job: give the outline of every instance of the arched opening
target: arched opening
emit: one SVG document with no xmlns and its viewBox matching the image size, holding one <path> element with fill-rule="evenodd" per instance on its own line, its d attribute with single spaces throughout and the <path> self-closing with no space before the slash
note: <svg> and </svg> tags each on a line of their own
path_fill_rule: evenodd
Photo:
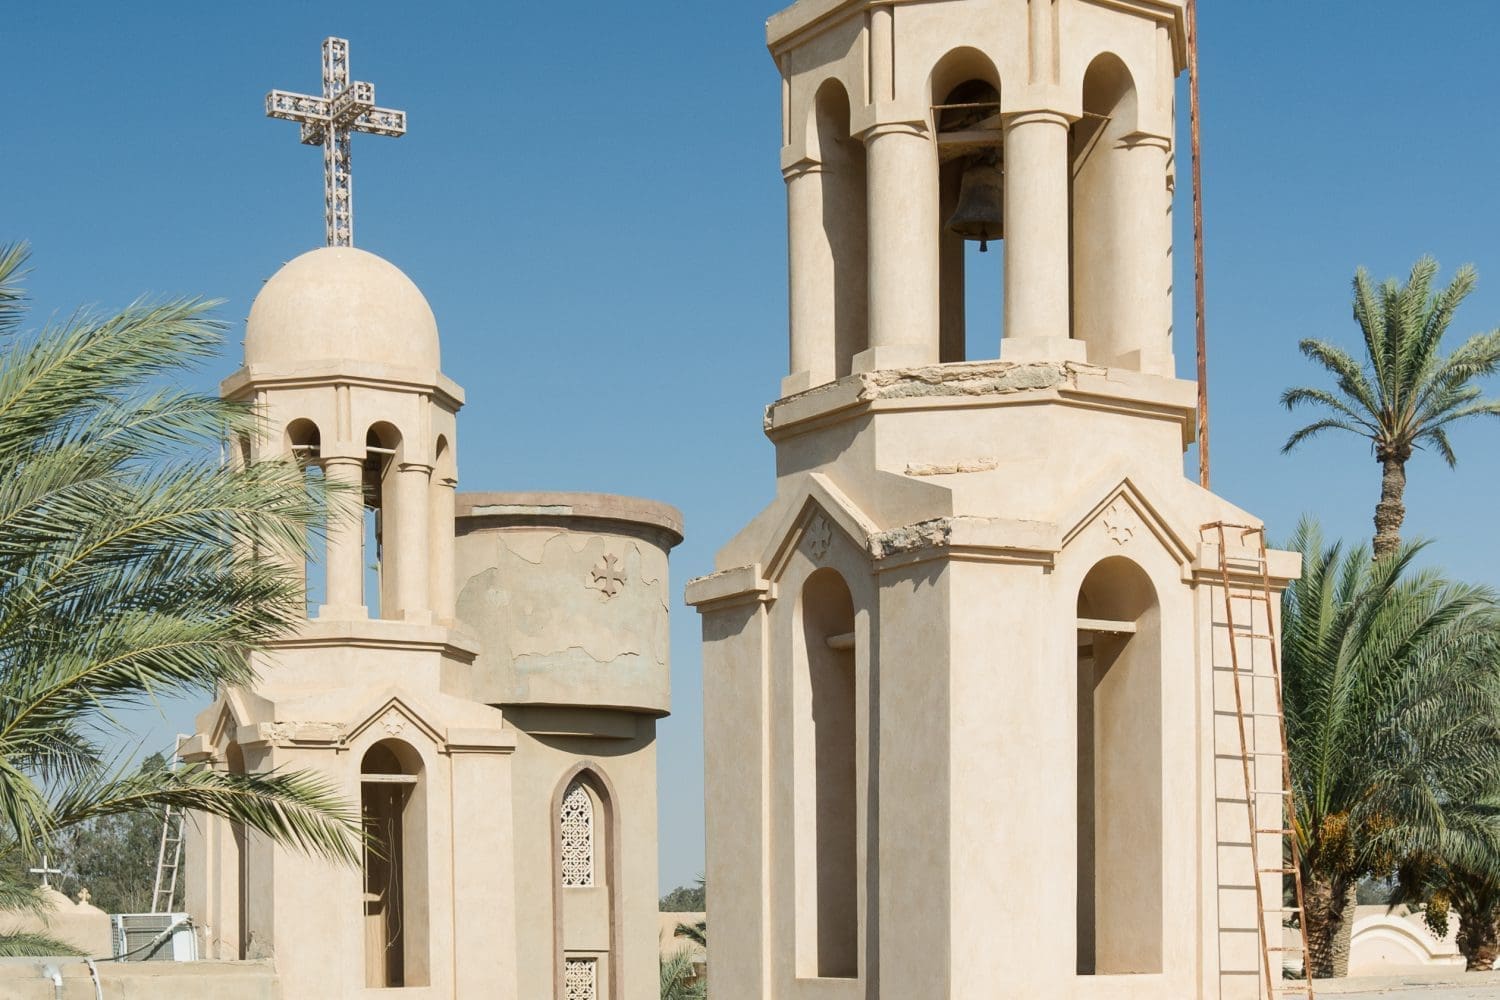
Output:
<svg viewBox="0 0 1500 1000">
<path fill-rule="evenodd" d="M 365 932 L 366 986 L 374 988 L 422 986 L 430 982 L 427 949 L 427 856 L 424 789 L 421 758 L 409 745 L 389 739 L 371 746 L 361 761 L 361 812 L 367 841 L 363 867 L 363 896 Z"/>
<path fill-rule="evenodd" d="M 797 967 L 799 976 L 851 978 L 858 975 L 856 723 L 855 682 L 856 659 L 854 606 L 848 586 L 836 570 L 819 569 L 804 584 L 797 607 L 796 652 L 794 663 L 794 788 Z"/>
<path fill-rule="evenodd" d="M 1081 975 L 1161 972 L 1162 965 L 1162 823 L 1161 660 L 1160 614 L 1155 590 L 1146 572 L 1128 559 L 1113 556 L 1098 563 L 1085 578 L 1078 596 L 1077 704 L 1078 708 L 1077 971 Z"/>
<path fill-rule="evenodd" d="M 321 495 L 325 473 L 321 458 L 321 435 L 318 426 L 311 420 L 300 418 L 288 424 L 285 434 L 285 447 L 302 471 L 311 495 Z M 326 519 L 320 523 L 310 524 L 307 529 L 303 574 L 306 614 L 311 619 L 317 608 L 326 602 L 326 549 L 323 543 L 326 537 Z"/>
<path fill-rule="evenodd" d="M 456 464 L 452 448 L 446 436 L 439 435 L 434 446 L 434 467 L 429 481 L 428 528 L 429 576 L 429 603 L 438 621 L 451 621 L 455 613 L 454 599 L 455 493 L 457 479 Z"/>
<path fill-rule="evenodd" d="M 554 798 L 554 869 L 557 882 L 555 916 L 561 996 L 589 1000 L 616 995 L 612 984 L 615 941 L 613 823 L 613 800 L 601 775 L 586 767 L 563 779 Z M 598 937 L 599 928 L 609 928 L 604 942 Z"/>
<path fill-rule="evenodd" d="M 945 55 L 932 74 L 930 94 L 939 155 L 939 188 L 941 225 L 939 286 L 940 304 L 939 359 L 944 363 L 996 356 L 1002 327 L 1004 254 L 1003 227 L 1003 174 L 1004 158 L 999 75 L 992 62 L 980 51 L 965 47 Z"/>
<path fill-rule="evenodd" d="M 1087 343 L 1089 362 L 1140 367 L 1140 358 L 1128 356 L 1142 347 L 1128 333 L 1147 307 L 1141 282 L 1142 253 L 1166 251 L 1150 245 L 1142 226 L 1132 223 L 1144 193 L 1133 178 L 1131 140 L 1137 128 L 1136 87 L 1124 62 L 1108 52 L 1094 58 L 1083 78 L 1082 117 L 1070 127 L 1071 311 L 1074 337 Z M 1164 187 L 1164 176 L 1146 181 Z"/>
<path fill-rule="evenodd" d="M 821 160 L 822 224 L 826 239 L 831 282 L 821 293 L 832 322 L 835 378 L 850 374 L 854 356 L 866 348 L 868 341 L 868 226 L 866 157 L 864 143 L 850 136 L 850 100 L 841 82 L 831 79 L 824 82 L 815 96 L 814 125 L 817 156 Z M 815 273 L 798 277 L 809 286 L 804 294 L 819 295 L 820 291 L 810 286 L 818 279 Z"/>
<path fill-rule="evenodd" d="M 372 426 L 366 434 L 366 454 L 363 472 L 364 526 L 364 602 L 371 618 L 393 617 L 397 607 L 395 584 L 397 569 L 395 555 L 396 547 L 387 545 L 387 530 L 396 521 L 396 478 L 398 474 L 397 459 L 402 440 L 399 431 L 391 424 L 382 422 Z"/>
</svg>

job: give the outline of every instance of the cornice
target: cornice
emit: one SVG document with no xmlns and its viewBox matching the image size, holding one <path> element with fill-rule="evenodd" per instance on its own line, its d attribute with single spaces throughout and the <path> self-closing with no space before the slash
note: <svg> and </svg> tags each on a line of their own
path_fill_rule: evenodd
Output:
<svg viewBox="0 0 1500 1000">
<path fill-rule="evenodd" d="M 352 363 L 340 363 L 336 366 L 302 366 L 286 368 L 276 366 L 258 365 L 242 367 L 220 382 L 220 394 L 227 399 L 249 399 L 259 390 L 270 389 L 332 388 L 351 386 L 417 394 L 430 394 L 439 406 L 456 413 L 465 403 L 464 392 L 458 384 L 440 372 L 393 368 Z"/>
</svg>

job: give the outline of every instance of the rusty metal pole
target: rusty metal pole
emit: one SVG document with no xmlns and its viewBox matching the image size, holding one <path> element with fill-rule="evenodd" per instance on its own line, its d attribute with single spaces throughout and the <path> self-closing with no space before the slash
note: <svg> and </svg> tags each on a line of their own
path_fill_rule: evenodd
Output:
<svg viewBox="0 0 1500 1000">
<path fill-rule="evenodd" d="M 1204 269 L 1200 115 L 1198 57 L 1197 0 L 1188 0 L 1188 53 L 1194 242 L 1197 383 L 1198 387 L 1197 431 L 1200 485 L 1206 489 L 1210 488 L 1210 463 Z"/>
</svg>

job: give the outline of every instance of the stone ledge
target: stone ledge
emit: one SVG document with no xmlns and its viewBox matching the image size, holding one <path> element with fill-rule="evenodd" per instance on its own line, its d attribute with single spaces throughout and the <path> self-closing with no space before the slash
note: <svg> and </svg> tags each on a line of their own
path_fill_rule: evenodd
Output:
<svg viewBox="0 0 1500 1000">
<path fill-rule="evenodd" d="M 649 499 L 598 493 L 533 491 L 529 492 L 508 492 L 460 493 L 456 499 L 457 519 L 494 519 L 501 523 L 523 524 L 541 519 L 575 518 L 613 521 L 659 529 L 669 535 L 672 547 L 682 541 L 684 528 L 683 516 L 675 506 Z"/>
<path fill-rule="evenodd" d="M 1190 381 L 1073 361 L 1012 362 L 989 360 L 855 373 L 775 401 L 765 411 L 763 428 L 773 440 L 812 423 L 844 419 L 873 411 L 941 406 L 1002 405 L 1044 398 L 1075 405 L 1112 408 L 1182 423 L 1185 437 L 1192 435 L 1196 410 L 1196 385 Z"/>
</svg>

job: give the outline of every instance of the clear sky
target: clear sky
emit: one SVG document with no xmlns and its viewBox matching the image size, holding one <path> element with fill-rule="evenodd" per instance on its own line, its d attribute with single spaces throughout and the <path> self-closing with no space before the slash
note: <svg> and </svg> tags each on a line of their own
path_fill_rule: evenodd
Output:
<svg viewBox="0 0 1500 1000">
<path fill-rule="evenodd" d="M 713 552 L 772 496 L 772 451 L 760 431 L 762 407 L 774 397 L 785 363 L 784 190 L 778 167 L 779 85 L 762 33 L 772 6 L 753 0 L 669 4 L 206 2 L 12 4 L 0 40 L 9 110 L 0 144 L 0 240 L 31 240 L 38 314 L 123 304 L 143 293 L 217 296 L 235 329 L 228 355 L 200 380 L 206 389 L 237 366 L 243 316 L 265 277 L 323 239 L 320 152 L 298 144 L 295 125 L 262 117 L 267 89 L 317 91 L 322 37 L 349 37 L 354 77 L 375 82 L 379 102 L 410 112 L 407 138 L 355 138 L 356 243 L 400 265 L 428 295 L 442 329 L 444 368 L 469 394 L 459 425 L 461 490 L 559 489 L 616 492 L 667 500 L 685 512 L 688 539 L 673 555 L 673 716 L 660 725 L 661 885 L 688 883 L 703 868 L 700 665 L 697 615 L 680 604 L 681 583 L 710 570 Z M 1347 284 L 1360 263 L 1382 276 L 1405 271 L 1420 253 L 1478 265 L 1482 285 L 1456 319 L 1455 335 L 1500 326 L 1500 154 L 1493 42 L 1500 34 L 1500 7 L 1489 0 L 1447 0 L 1436 18 L 1395 0 L 1202 0 L 1202 57 L 1215 489 L 1286 534 L 1303 511 L 1351 540 L 1368 537 L 1379 471 L 1359 439 L 1326 438 L 1287 458 L 1277 452 L 1295 423 L 1275 402 L 1283 386 L 1313 376 L 1295 349 L 1305 335 L 1356 343 Z M 1482 424 L 1457 433 L 1458 472 L 1425 454 L 1412 462 L 1408 531 L 1438 539 L 1429 555 L 1459 576 L 1500 584 L 1493 505 L 1499 427 Z M 1182 94 L 1176 313 L 1180 373 L 1193 371 L 1186 91 Z M 165 716 L 140 716 L 141 741 L 154 746 L 191 727 L 192 705 L 164 705 Z"/>
</svg>

